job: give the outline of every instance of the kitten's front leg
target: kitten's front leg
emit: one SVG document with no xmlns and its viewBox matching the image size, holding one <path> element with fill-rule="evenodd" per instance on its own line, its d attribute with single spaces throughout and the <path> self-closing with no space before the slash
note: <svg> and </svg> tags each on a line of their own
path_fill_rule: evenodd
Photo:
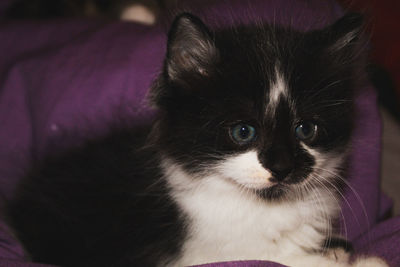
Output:
<svg viewBox="0 0 400 267">
<path fill-rule="evenodd" d="M 325 241 L 324 248 L 326 248 L 324 255 L 326 257 L 337 262 L 339 264 L 345 264 L 344 266 L 360 267 L 365 266 L 372 266 L 370 267 L 377 266 L 377 267 L 384 266 L 388 266 L 382 259 L 375 257 L 362 257 L 356 258 L 349 266 L 351 253 L 355 252 L 354 251 L 352 244 L 347 240 L 340 237 L 333 237 Z"/>
<path fill-rule="evenodd" d="M 323 254 L 328 258 L 330 258 L 338 262 L 349 262 L 351 253 L 354 251 L 351 243 L 345 239 L 338 237 L 334 237 L 332 238 L 326 239 L 324 243 L 324 249 L 325 247 Z"/>
<path fill-rule="evenodd" d="M 358 257 L 351 265 L 351 267 L 389 267 L 389 266 L 383 259 L 376 257 Z"/>
<path fill-rule="evenodd" d="M 388 267 L 390 266 L 381 259 L 377 257 L 359 257 L 353 262 L 337 260 L 327 257 L 323 255 L 314 255 L 310 254 L 308 255 L 294 256 L 289 259 L 284 260 L 280 263 L 293 267 L 322 267 L 320 266 L 327 267 Z"/>
<path fill-rule="evenodd" d="M 350 253 L 342 248 L 339 247 L 337 248 L 328 249 L 324 254 L 327 258 L 329 258 L 338 262 L 342 262 L 344 263 L 349 262 L 350 258 Z"/>
</svg>

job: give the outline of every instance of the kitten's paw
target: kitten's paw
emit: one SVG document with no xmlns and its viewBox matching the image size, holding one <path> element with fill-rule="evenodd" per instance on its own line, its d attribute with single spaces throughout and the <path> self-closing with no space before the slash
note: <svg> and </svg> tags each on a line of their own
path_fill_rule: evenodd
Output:
<svg viewBox="0 0 400 267">
<path fill-rule="evenodd" d="M 352 264 L 351 267 L 389 267 L 389 266 L 385 261 L 380 258 L 376 257 L 359 257 L 361 258 L 357 258 Z"/>
<path fill-rule="evenodd" d="M 348 252 L 343 248 L 335 248 L 333 249 L 329 249 L 325 254 L 326 257 L 335 261 L 345 263 L 349 262 L 350 258 L 350 253 Z"/>
</svg>

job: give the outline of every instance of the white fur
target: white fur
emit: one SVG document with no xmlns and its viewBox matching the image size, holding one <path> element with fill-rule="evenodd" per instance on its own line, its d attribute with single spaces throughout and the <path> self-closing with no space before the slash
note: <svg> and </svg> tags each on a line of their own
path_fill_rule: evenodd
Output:
<svg viewBox="0 0 400 267">
<path fill-rule="evenodd" d="M 223 177 L 227 179 L 231 179 L 237 183 L 247 188 L 261 189 L 269 187 L 275 183 L 269 181 L 272 176 L 270 172 L 264 168 L 262 166 L 258 159 L 257 152 L 253 150 L 248 152 L 234 156 L 230 157 L 221 163 L 217 168 L 218 173 Z"/>
<path fill-rule="evenodd" d="M 217 168 L 215 174 L 202 177 L 194 177 L 186 173 L 178 164 L 166 159 L 164 165 L 167 181 L 172 191 L 172 195 L 182 210 L 189 218 L 189 234 L 187 239 L 184 243 L 182 257 L 173 262 L 171 266 L 183 266 L 220 261 L 258 259 L 278 261 L 284 263 L 294 255 L 306 255 L 302 247 L 309 249 L 318 249 L 326 236 L 315 229 L 325 229 L 327 225 L 326 217 L 331 217 L 335 215 L 337 210 L 332 207 L 332 200 L 327 193 L 318 198 L 310 190 L 310 197 L 301 201 L 291 202 L 272 203 L 259 198 L 249 189 L 243 188 L 237 185 L 237 181 L 227 178 L 219 173 L 230 164 L 222 163 L 223 167 Z M 242 156 L 245 160 L 253 157 L 253 151 Z"/>
<path fill-rule="evenodd" d="M 229 157 L 217 166 L 208 170 L 206 175 L 198 176 L 190 175 L 181 168 L 179 164 L 165 157 L 162 165 L 168 185 L 171 190 L 171 195 L 182 211 L 188 218 L 188 234 L 183 246 L 181 256 L 171 261 L 168 266 L 184 266 L 214 262 L 241 260 L 269 260 L 296 267 L 329 266 L 355 267 L 368 266 L 387 266 L 382 260 L 375 258 L 360 258 L 352 264 L 311 252 L 318 250 L 329 233 L 332 219 L 337 216 L 339 209 L 339 203 L 326 187 L 307 187 L 307 193 L 297 200 L 279 201 L 274 202 L 261 199 L 253 192 L 254 188 L 268 187 L 274 184 L 268 180 L 272 174 L 262 167 L 258 159 L 256 150 Z M 317 161 L 317 166 L 337 167 L 338 161 L 333 162 L 330 166 L 328 161 L 321 158 L 321 154 L 314 150 L 304 146 L 313 155 L 320 157 L 321 161 Z M 332 175 L 325 171 L 324 175 Z"/>
<path fill-rule="evenodd" d="M 267 113 L 271 113 L 274 114 L 275 110 L 278 105 L 280 101 L 281 97 L 287 97 L 288 93 L 288 86 L 282 74 L 279 71 L 277 66 L 275 69 L 275 81 L 270 84 L 270 88 L 269 95 L 268 94 L 269 100 L 267 109 Z"/>
<path fill-rule="evenodd" d="M 317 180 L 321 183 L 328 184 L 331 186 L 333 186 L 331 179 L 334 178 L 338 179 L 342 178 L 338 175 L 340 166 L 342 165 L 347 153 L 343 153 L 342 155 L 335 155 L 326 153 L 322 153 L 315 149 L 311 148 L 304 144 L 301 146 L 310 154 L 314 157 L 315 161 L 315 165 L 313 168 L 314 170 L 312 174 L 312 178 L 314 181 Z M 332 190 L 338 190 L 338 188 L 332 188 Z"/>
</svg>

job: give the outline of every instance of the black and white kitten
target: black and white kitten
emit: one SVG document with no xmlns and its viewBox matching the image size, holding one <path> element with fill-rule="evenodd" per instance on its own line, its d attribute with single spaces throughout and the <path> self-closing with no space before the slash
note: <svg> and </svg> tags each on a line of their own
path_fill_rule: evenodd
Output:
<svg viewBox="0 0 400 267">
<path fill-rule="evenodd" d="M 185 13 L 177 17 L 170 30 L 164 69 L 151 91 L 151 98 L 158 111 L 158 116 L 151 128 L 120 129 L 99 140 L 93 140 L 60 156 L 48 157 L 24 179 L 8 207 L 10 223 L 34 261 L 70 266 L 182 266 L 220 261 L 259 259 L 276 261 L 291 266 L 387 266 L 378 258 L 361 258 L 349 264 L 347 255 L 339 259 L 330 256 L 329 240 L 334 237 L 332 226 L 340 210 L 338 198 L 342 182 L 340 176 L 349 146 L 353 121 L 353 106 L 354 90 L 363 67 L 364 57 L 360 51 L 362 20 L 358 15 L 347 15 L 325 29 L 306 32 L 265 25 L 246 25 L 214 31 L 209 30 L 198 17 Z"/>
</svg>

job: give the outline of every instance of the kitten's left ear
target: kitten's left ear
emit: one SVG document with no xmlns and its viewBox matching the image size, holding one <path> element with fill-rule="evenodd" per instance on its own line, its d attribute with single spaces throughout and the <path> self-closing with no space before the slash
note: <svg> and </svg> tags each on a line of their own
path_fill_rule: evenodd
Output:
<svg viewBox="0 0 400 267">
<path fill-rule="evenodd" d="M 202 76 L 207 76 L 217 58 L 218 54 L 214 42 L 212 34 L 200 19 L 188 13 L 183 13 L 177 17 L 173 23 L 168 37 L 167 54 L 165 64 L 165 70 L 169 80 L 179 82 L 185 74 L 189 74 L 201 77 Z"/>
<path fill-rule="evenodd" d="M 362 37 L 364 29 L 364 19 L 362 15 L 358 13 L 348 13 L 341 18 L 333 24 L 324 30 L 328 37 L 328 50 L 332 53 L 339 52 L 347 48 L 355 48 L 359 42 L 358 42 Z"/>
</svg>

